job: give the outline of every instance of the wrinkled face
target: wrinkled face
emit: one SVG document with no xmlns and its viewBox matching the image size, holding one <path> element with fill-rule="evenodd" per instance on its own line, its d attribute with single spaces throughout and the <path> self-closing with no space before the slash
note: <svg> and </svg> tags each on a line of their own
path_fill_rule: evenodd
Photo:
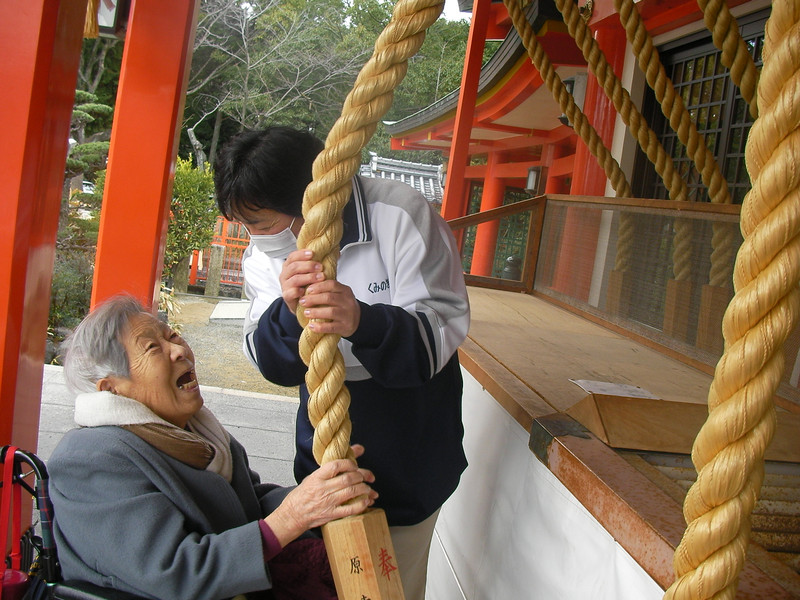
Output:
<svg viewBox="0 0 800 600">
<path fill-rule="evenodd" d="M 302 223 L 302 218 L 295 218 L 289 215 L 269 209 L 252 210 L 242 209 L 233 215 L 235 219 L 244 225 L 247 229 L 250 235 L 273 235 L 281 232 L 291 225 L 294 233 L 297 234 Z"/>
<path fill-rule="evenodd" d="M 204 404 L 194 370 L 194 355 L 186 342 L 167 325 L 148 313 L 140 313 L 130 320 L 123 335 L 123 344 L 128 356 L 130 367 L 130 377 L 110 376 L 98 383 L 98 387 L 143 403 L 163 419 L 181 428 L 185 427 L 186 423 Z"/>
</svg>

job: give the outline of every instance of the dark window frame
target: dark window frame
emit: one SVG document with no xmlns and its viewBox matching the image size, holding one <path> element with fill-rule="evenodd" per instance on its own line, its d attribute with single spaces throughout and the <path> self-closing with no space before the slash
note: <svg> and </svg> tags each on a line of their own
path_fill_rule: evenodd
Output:
<svg viewBox="0 0 800 600">
<path fill-rule="evenodd" d="M 711 131 L 714 135 L 712 151 L 727 181 L 733 203 L 741 204 L 750 186 L 744 162 L 744 144 L 752 122 L 747 106 L 737 87 L 731 80 L 727 69 L 721 63 L 721 53 L 713 44 L 710 32 L 705 30 L 660 46 L 658 52 L 670 79 L 677 73 L 682 80 L 675 83 L 677 91 L 684 97 L 702 96 L 703 84 L 713 90 L 713 81 L 722 82 L 721 99 L 715 102 L 686 103 L 695 122 L 702 111 L 712 111 L 715 107 L 722 112 Z M 642 113 L 663 144 L 668 154 L 676 158 L 676 166 L 689 187 L 689 200 L 709 201 L 708 193 L 691 159 L 687 157 L 684 148 L 674 149 L 681 144 L 663 114 L 652 90 L 648 88 L 645 94 Z M 669 198 L 666 188 L 645 154 L 638 148 L 634 171 L 634 192 L 637 196 L 649 198 Z M 756 58 L 756 65 L 760 68 L 765 24 L 771 9 L 764 9 L 737 19 L 741 35 L 750 44 Z M 691 64 L 696 68 L 702 64 L 702 74 L 698 77 L 682 78 L 684 67 Z M 709 61 L 713 61 L 715 68 L 711 74 L 705 68 Z M 698 127 L 702 136 L 707 134 L 702 122 Z"/>
</svg>

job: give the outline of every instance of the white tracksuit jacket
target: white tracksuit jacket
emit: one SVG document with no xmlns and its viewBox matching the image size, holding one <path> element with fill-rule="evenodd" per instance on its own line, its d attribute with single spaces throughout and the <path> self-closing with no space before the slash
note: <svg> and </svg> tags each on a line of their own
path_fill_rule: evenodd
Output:
<svg viewBox="0 0 800 600">
<path fill-rule="evenodd" d="M 469 307 L 458 249 L 449 227 L 418 192 L 403 182 L 355 177 L 351 198 L 343 212 L 343 232 L 337 279 L 350 287 L 361 306 L 361 321 L 355 334 L 339 342 L 347 370 L 347 386 L 351 396 L 352 443 L 363 443 L 367 451 L 358 464 L 374 471 L 380 507 L 385 508 L 390 525 L 409 525 L 422 521 L 435 511 L 453 491 L 466 464 L 461 444 L 461 375 L 456 352 L 469 328 Z M 250 245 L 243 256 L 246 292 L 251 301 L 244 327 L 244 351 L 269 381 L 286 386 L 302 385 L 297 427 L 295 473 L 299 480 L 316 467 L 310 448 L 313 429 L 307 419 L 307 391 L 303 385 L 306 368 L 299 357 L 297 346 L 301 328 L 281 298 L 279 276 L 284 260 L 272 259 Z"/>
</svg>

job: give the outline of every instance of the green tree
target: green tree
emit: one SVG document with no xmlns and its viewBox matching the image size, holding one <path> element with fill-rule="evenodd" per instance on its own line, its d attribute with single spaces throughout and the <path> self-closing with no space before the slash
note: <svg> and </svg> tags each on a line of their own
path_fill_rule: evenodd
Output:
<svg viewBox="0 0 800 600">
<path fill-rule="evenodd" d="M 405 77 L 395 90 L 392 106 L 385 117 L 386 121 L 394 121 L 414 114 L 459 88 L 460 84 L 470 24 L 464 21 L 447 21 L 440 18 L 428 28 L 423 44 L 417 54 L 409 59 L 408 69 Z M 391 139 L 381 121 L 365 150 L 374 152 L 381 156 L 432 164 L 442 164 L 441 151 L 391 151 Z M 360 20 L 365 31 L 375 39 L 385 25 L 378 17 L 381 10 L 391 10 L 391 5 L 381 0 L 361 0 L 358 4 L 362 14 Z"/>
<path fill-rule="evenodd" d="M 53 276 L 51 287 L 50 308 L 48 319 L 48 326 L 57 343 L 88 313 L 90 302 L 93 278 L 93 270 L 99 227 L 99 217 L 105 174 L 105 170 L 96 172 L 93 191 L 73 193 L 69 201 L 64 203 L 67 207 L 67 211 L 62 211 L 57 237 Z"/>
<path fill-rule="evenodd" d="M 110 122 L 114 107 L 99 102 L 96 95 L 82 90 L 76 90 L 71 122 L 70 135 L 70 145 L 65 168 L 67 179 L 81 174 L 91 176 L 97 171 L 104 168 L 108 153 L 109 141 L 97 141 L 98 137 L 104 137 L 106 133 L 101 133 L 97 136 L 87 137 L 86 130 L 89 125 L 98 120 L 106 121 L 110 130 Z"/>
<path fill-rule="evenodd" d="M 192 151 L 199 165 L 208 156 L 212 166 L 220 131 L 230 134 L 245 128 L 258 128 L 274 122 L 291 123 L 306 127 L 324 137 L 338 115 L 347 92 L 368 55 L 370 48 L 367 40 L 348 37 L 347 4 L 344 0 L 290 0 L 242 3 L 229 0 L 202 0 L 187 96 L 185 119 L 187 141 L 181 148 Z"/>
<path fill-rule="evenodd" d="M 113 108 L 99 100 L 97 95 L 84 90 L 76 90 L 70 129 L 70 145 L 65 165 L 64 183 L 62 190 L 62 204 L 57 235 L 48 326 L 57 342 L 84 317 L 89 310 L 101 204 L 109 142 L 102 139 L 108 139 Z M 84 184 L 85 178 L 90 183 Z"/>
<path fill-rule="evenodd" d="M 213 174 L 207 169 L 195 168 L 191 160 L 178 157 L 175 174 L 164 260 L 164 271 L 175 276 L 174 269 L 194 251 L 208 247 L 212 241 L 214 226 L 217 216 L 214 194 Z"/>
</svg>

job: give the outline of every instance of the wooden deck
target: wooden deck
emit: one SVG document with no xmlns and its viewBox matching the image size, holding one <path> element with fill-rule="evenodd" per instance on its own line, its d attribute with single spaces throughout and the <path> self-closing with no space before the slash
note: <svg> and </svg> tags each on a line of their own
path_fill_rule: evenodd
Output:
<svg viewBox="0 0 800 600">
<path fill-rule="evenodd" d="M 565 411 L 586 396 L 586 392 L 569 380 L 592 380 L 637 386 L 664 400 L 705 404 L 711 380 L 710 376 L 601 326 L 573 314 L 535 296 L 474 287 L 469 287 L 469 294 L 472 310 L 472 320 L 469 335 L 470 340 L 527 386 L 554 411 Z"/>
<path fill-rule="evenodd" d="M 672 580 L 672 555 L 685 527 L 681 511 L 682 497 L 691 481 L 684 483 L 694 431 L 684 432 L 683 450 L 671 450 L 683 473 L 672 480 L 672 468 L 652 464 L 671 460 L 652 451 L 664 449 L 620 445 L 612 448 L 571 418 L 590 394 L 570 380 L 588 380 L 636 386 L 660 400 L 650 403 L 685 409 L 677 413 L 693 413 L 693 427 L 701 427 L 712 376 L 536 296 L 469 286 L 472 320 L 469 335 L 459 351 L 462 365 L 531 436 L 530 448 L 648 573 L 665 589 Z M 783 500 L 780 518 L 788 530 L 766 532 L 759 540 L 790 539 L 789 549 L 752 545 L 736 598 L 800 598 L 800 553 L 794 548 L 800 525 L 800 462 L 795 457 L 800 449 L 796 436 L 800 428 L 800 414 L 779 410 L 779 428 L 774 444 L 790 456 L 769 471 L 778 470 L 779 475 L 771 480 L 772 491 L 764 491 L 766 501 L 776 494 Z M 628 422 L 620 430 L 640 440 L 667 434 L 669 428 L 645 407 L 645 414 L 639 416 L 643 431 L 630 433 L 633 428 Z M 767 501 L 766 518 L 775 517 L 775 503 Z M 633 448 L 633 453 L 618 448 Z"/>
</svg>

